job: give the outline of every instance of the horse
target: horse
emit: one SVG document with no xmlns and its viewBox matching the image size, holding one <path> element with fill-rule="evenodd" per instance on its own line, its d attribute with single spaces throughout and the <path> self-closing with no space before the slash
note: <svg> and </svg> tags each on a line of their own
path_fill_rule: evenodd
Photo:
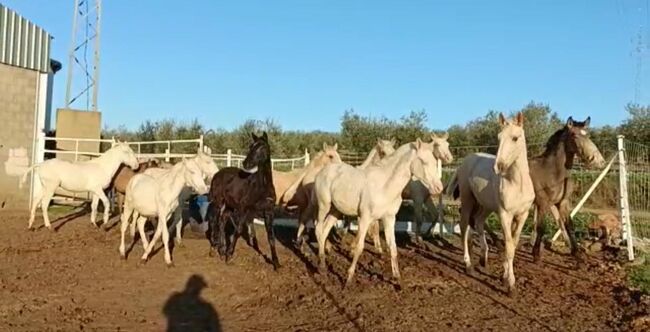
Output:
<svg viewBox="0 0 650 332">
<path fill-rule="evenodd" d="M 310 204 L 311 194 L 315 177 L 327 163 L 323 162 L 319 162 L 313 167 L 302 175 L 285 193 L 281 200 L 283 205 L 290 206 L 296 206 L 298 210 L 298 229 L 294 245 L 302 252 L 304 243 L 303 234 L 308 219 L 314 215 L 315 205 Z M 382 158 L 394 152 L 394 140 L 385 140 L 379 139 L 363 163 L 356 168 L 363 169 L 378 162 Z M 342 163 L 340 157 L 337 152 L 335 156 L 330 156 L 330 162 L 337 163 Z M 376 232 L 375 241 L 375 246 L 381 252 L 381 248 L 378 232 Z M 347 223 L 349 227 L 349 220 L 346 220 Z M 319 158 L 317 154 L 315 160 Z M 336 143 L 334 147 L 336 152 Z"/>
<path fill-rule="evenodd" d="M 536 263 L 541 262 L 541 244 L 545 230 L 544 215 L 550 212 L 558 225 L 571 249 L 571 254 L 579 259 L 579 251 L 573 228 L 573 222 L 570 214 L 571 210 L 571 204 L 570 200 L 573 187 L 573 183 L 570 172 L 576 155 L 590 168 L 602 168 L 605 162 L 596 145 L 589 139 L 587 130 L 590 122 L 590 116 L 583 122 L 575 121 L 570 116 L 564 127 L 555 132 L 547 141 L 545 152 L 529 161 L 530 173 L 533 182 L 535 193 L 535 199 L 534 228 L 536 232 L 532 253 Z"/>
<path fill-rule="evenodd" d="M 244 227 L 251 226 L 254 217 L 263 217 L 271 252 L 273 268 L 277 270 L 280 266 L 275 247 L 275 236 L 273 227 L 274 211 L 276 199 L 272 176 L 271 157 L 271 150 L 266 131 L 259 137 L 251 133 L 253 141 L 249 147 L 249 151 L 242 165 L 243 169 L 232 167 L 223 168 L 212 179 L 209 196 L 211 213 L 209 219 L 211 230 L 211 248 L 216 246 L 220 256 L 225 258 L 226 263 L 232 256 L 239 236 L 244 232 Z M 225 233 L 226 219 L 231 220 L 235 226 L 234 233 L 227 244 Z M 250 244 L 255 250 L 259 251 L 254 227 L 248 227 Z"/>
<path fill-rule="evenodd" d="M 90 160 L 73 162 L 56 159 L 49 159 L 41 163 L 33 165 L 26 171 L 21 180 L 20 184 L 21 188 L 30 172 L 35 172 L 42 186 L 40 194 L 34 199 L 28 224 L 28 229 L 32 230 L 36 209 L 40 205 L 42 209 L 45 227 L 52 230 L 47 210 L 56 189 L 60 187 L 71 192 L 92 192 L 91 213 L 91 223 L 96 226 L 96 212 L 100 199 L 104 207 L 103 225 L 107 225 L 109 217 L 110 203 L 104 191 L 110 185 L 111 181 L 120 165 L 124 164 L 134 169 L 139 166 L 136 156 L 132 149 L 125 143 L 118 142 L 113 147 L 97 158 Z"/>
<path fill-rule="evenodd" d="M 154 177 L 145 173 L 140 173 L 133 176 L 127 186 L 125 195 L 124 210 L 121 216 L 121 243 L 119 249 L 122 258 L 126 259 L 125 246 L 125 234 L 129 225 L 129 219 L 133 216 L 132 224 L 137 224 L 145 250 L 141 260 L 146 262 L 150 253 L 161 235 L 165 252 L 164 256 L 167 266 L 173 266 L 168 246 L 169 240 L 169 234 L 166 222 L 179 205 L 179 196 L 184 188 L 190 187 L 200 194 L 205 194 L 208 190 L 204 180 L 203 172 L 196 161 L 184 159 L 165 172 L 162 176 Z M 158 225 L 151 241 L 148 244 L 144 230 L 144 225 L 147 217 L 158 217 Z"/>
<path fill-rule="evenodd" d="M 466 157 L 453 176 L 447 188 L 456 200 L 460 195 L 461 203 L 460 209 L 461 215 L 460 226 L 467 274 L 472 274 L 470 230 L 468 226 L 473 225 L 481 238 L 482 255 L 479 263 L 485 267 L 487 263 L 488 248 L 484 230 L 485 219 L 493 212 L 498 213 L 505 241 L 505 252 L 503 281 L 508 287 L 509 294 L 513 296 L 516 292 L 513 261 L 520 234 L 535 198 L 535 194 L 528 163 L 523 113 L 519 112 L 510 122 L 500 112 L 499 121 L 501 129 L 498 135 L 499 144 L 496 156 L 483 153 L 476 153 Z"/>
<path fill-rule="evenodd" d="M 155 159 L 150 159 L 146 161 L 140 162 L 137 169 L 133 169 L 124 165 L 125 164 L 120 165 L 114 177 L 113 178 L 110 186 L 114 191 L 116 195 L 117 207 L 119 214 L 123 213 L 124 194 L 129 181 L 135 174 L 143 172 L 148 168 L 159 167 L 159 162 Z"/>
<path fill-rule="evenodd" d="M 193 194 L 192 190 L 188 187 L 184 187 L 178 196 L 178 204 L 174 211 L 171 219 L 173 223 L 169 226 L 177 228 L 175 237 L 176 245 L 182 245 L 183 209 L 185 203 Z M 199 148 L 196 156 L 190 159 L 197 164 L 205 180 L 211 180 L 213 176 L 217 173 L 219 169 L 210 154 L 211 150 L 209 149 L 205 152 Z M 166 175 L 168 170 L 174 166 L 162 165 L 167 168 L 160 167 L 156 168 L 150 168 L 144 171 L 145 174 L 158 178 Z M 131 235 L 135 235 L 135 224 L 132 224 L 131 229 Z"/>
<path fill-rule="evenodd" d="M 319 248 L 320 270 L 325 270 L 325 241 L 334 223 L 345 215 L 358 217 L 359 228 L 352 263 L 348 271 L 346 285 L 350 284 L 355 272 L 357 262 L 363 250 L 367 231 L 372 222 L 379 219 L 383 221 L 385 238 L 390 250 L 393 276 L 400 282 L 394 229 L 395 225 L 395 217 L 402 203 L 401 194 L 408 182 L 414 176 L 423 182 L 433 196 L 441 193 L 443 186 L 437 171 L 437 163 L 432 153 L 433 143 L 423 143 L 419 138 L 414 142 L 405 144 L 376 164 L 362 170 L 343 163 L 327 165 L 315 178 L 312 200 L 318 204 L 316 232 Z"/>
</svg>

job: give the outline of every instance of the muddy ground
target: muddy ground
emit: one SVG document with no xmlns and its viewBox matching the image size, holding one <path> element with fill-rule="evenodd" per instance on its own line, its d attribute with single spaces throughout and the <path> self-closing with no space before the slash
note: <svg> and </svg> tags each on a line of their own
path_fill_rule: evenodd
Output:
<svg viewBox="0 0 650 332">
<path fill-rule="evenodd" d="M 586 263 L 576 268 L 573 259 L 561 253 L 545 250 L 542 265 L 533 264 L 528 248 L 517 251 L 515 266 L 519 295 L 514 298 L 508 298 L 500 281 L 501 267 L 499 254 L 492 248 L 487 270 L 478 268 L 472 277 L 464 273 L 461 252 L 457 239 L 433 240 L 420 247 L 412 245 L 407 239 L 400 239 L 399 260 L 403 279 L 401 290 L 397 290 L 390 278 L 390 262 L 387 254 L 380 256 L 368 250 L 361 257 L 355 281 L 351 288 L 343 290 L 342 285 L 350 260 L 346 246 L 337 246 L 329 258 L 329 273 L 315 273 L 316 256 L 303 257 L 293 252 L 288 240 L 295 230 L 278 228 L 278 245 L 281 269 L 275 273 L 266 260 L 243 242 L 239 243 L 234 259 L 229 265 L 208 256 L 208 242 L 199 235 L 187 232 L 184 246 L 176 248 L 173 253 L 175 268 L 166 268 L 159 250 L 144 267 L 138 264 L 142 249 L 139 243 L 134 246 L 128 260 L 121 261 L 118 254 L 119 226 L 106 231 L 94 228 L 86 215 L 55 221 L 55 233 L 42 228 L 32 232 L 26 231 L 27 215 L 22 212 L 0 211 L 0 331 L 164 331 L 170 326 L 177 331 L 194 331 L 199 326 L 214 326 L 223 331 L 416 331 L 424 330 L 505 331 L 577 331 L 642 330 L 650 328 L 648 299 L 624 287 L 624 270 L 605 253 L 590 254 Z M 263 230 L 258 228 L 262 252 L 269 253 Z M 40 226 L 43 220 L 39 217 L 36 224 Z"/>
</svg>

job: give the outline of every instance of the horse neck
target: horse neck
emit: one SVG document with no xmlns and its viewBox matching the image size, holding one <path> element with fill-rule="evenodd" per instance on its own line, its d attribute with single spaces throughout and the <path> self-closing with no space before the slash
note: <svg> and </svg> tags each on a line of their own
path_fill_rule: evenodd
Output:
<svg viewBox="0 0 650 332">
<path fill-rule="evenodd" d="M 367 157 L 362 164 L 357 167 L 360 169 L 364 169 L 375 162 L 378 156 L 377 152 L 377 148 L 376 147 L 372 149 Z"/>
<path fill-rule="evenodd" d="M 253 178 L 257 181 L 264 185 L 272 184 L 272 169 L 271 162 L 269 159 L 258 165 L 258 171 L 254 174 Z"/>
<path fill-rule="evenodd" d="M 554 167 L 555 173 L 559 173 L 565 170 L 568 170 L 572 168 L 575 156 L 574 152 L 567 151 L 564 141 L 560 141 L 556 147 L 554 153 L 545 152 L 542 157 L 545 162 L 545 166 L 553 165 L 551 166 Z"/>
<path fill-rule="evenodd" d="M 377 167 L 382 169 L 387 177 L 383 186 L 385 194 L 390 197 L 396 196 L 400 196 L 402 192 L 412 177 L 411 164 L 415 158 L 415 151 L 409 148 L 408 152 L 397 154 L 397 152 L 383 159 L 383 163 Z"/>
<path fill-rule="evenodd" d="M 517 184 L 522 185 L 526 182 L 526 178 L 530 181 L 530 173 L 527 155 L 527 149 L 523 149 L 519 154 L 512 165 L 508 169 L 504 177 L 506 179 L 513 183 L 519 183 Z"/>
<path fill-rule="evenodd" d="M 182 168 L 179 163 L 169 170 L 168 174 L 160 179 L 160 186 L 169 190 L 165 193 L 170 197 L 173 198 L 179 196 L 181 191 L 185 186 L 185 180 L 182 173 Z"/>
<path fill-rule="evenodd" d="M 117 153 L 109 150 L 105 153 L 97 158 L 90 161 L 100 166 L 104 171 L 108 175 L 112 178 L 117 172 L 119 168 L 123 163 L 121 159 L 119 159 Z"/>
</svg>

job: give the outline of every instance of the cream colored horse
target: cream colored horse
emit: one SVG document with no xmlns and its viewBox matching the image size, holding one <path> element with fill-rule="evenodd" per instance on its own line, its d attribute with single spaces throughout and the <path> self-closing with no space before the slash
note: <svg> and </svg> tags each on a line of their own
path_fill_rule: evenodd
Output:
<svg viewBox="0 0 650 332">
<path fill-rule="evenodd" d="M 482 153 L 473 154 L 465 159 L 452 178 L 448 187 L 448 192 L 453 194 L 456 199 L 459 195 L 461 199 L 461 218 L 460 222 L 464 253 L 464 260 L 468 273 L 472 272 L 470 230 L 468 226 L 473 225 L 481 239 L 481 245 L 482 255 L 480 261 L 481 265 L 486 266 L 488 251 L 484 228 L 486 218 L 493 212 L 497 213 L 500 220 L 505 242 L 505 252 L 503 280 L 507 286 L 511 295 L 516 292 L 513 262 L 521 231 L 535 197 L 532 181 L 530 175 L 527 154 L 525 134 L 523 129 L 524 117 L 520 111 L 513 120 L 508 121 L 500 113 L 499 120 L 501 127 L 499 135 L 499 146 L 496 156 Z"/>
<path fill-rule="evenodd" d="M 363 251 L 366 234 L 371 223 L 378 219 L 383 221 L 385 237 L 390 250 L 393 275 L 399 282 L 400 274 L 398 266 L 394 227 L 396 214 L 402 204 L 401 193 L 413 176 L 424 183 L 433 195 L 439 194 L 443 189 L 437 170 L 437 164 L 432 152 L 433 147 L 431 143 L 424 143 L 418 138 L 416 142 L 403 145 L 392 154 L 379 161 L 377 165 L 370 166 L 363 170 L 342 163 L 327 165 L 316 177 L 312 200 L 318 203 L 318 215 L 316 225 L 316 235 L 318 240 L 320 264 L 322 270 L 325 265 L 325 241 L 332 227 L 344 215 L 358 217 L 359 230 L 352 263 L 349 269 L 346 284 L 350 283 L 353 277 L 358 259 Z"/>
<path fill-rule="evenodd" d="M 125 258 L 125 234 L 129 225 L 129 219 L 133 216 L 132 224 L 137 224 L 145 251 L 141 260 L 146 261 L 161 234 L 165 253 L 165 261 L 168 266 L 172 265 L 171 257 L 168 246 L 169 242 L 169 233 L 167 227 L 167 220 L 178 207 L 180 201 L 179 196 L 184 188 L 189 187 L 193 189 L 199 194 L 206 194 L 208 190 L 202 170 L 195 159 L 189 160 L 184 159 L 157 177 L 142 173 L 134 175 L 127 186 L 125 196 L 124 211 L 121 217 L 121 243 L 119 249 L 122 258 Z M 148 244 L 144 228 L 147 217 L 158 217 L 158 223 L 152 240 Z"/>
<path fill-rule="evenodd" d="M 174 211 L 171 219 L 173 224 L 169 227 L 175 227 L 176 231 L 175 241 L 180 246 L 182 242 L 182 230 L 183 224 L 182 213 L 185 202 L 190 198 L 193 193 L 192 188 L 187 186 L 183 188 L 178 196 L 178 204 Z M 207 149 L 205 153 L 199 148 L 196 156 L 188 160 L 194 162 L 200 170 L 205 180 L 210 181 L 214 175 L 218 172 L 218 168 L 211 156 L 211 150 Z M 168 174 L 169 169 L 173 168 L 173 165 L 165 165 L 165 167 L 150 168 L 144 171 L 144 173 L 155 178 L 159 178 Z M 130 232 L 133 237 L 135 233 L 135 223 L 132 223 Z"/>
<path fill-rule="evenodd" d="M 282 198 L 282 203 L 289 206 L 296 205 L 299 211 L 298 222 L 298 229 L 296 237 L 296 243 L 298 248 L 302 250 L 302 235 L 306 226 L 307 221 L 314 216 L 315 203 L 312 205 L 311 199 L 314 180 L 316 176 L 327 163 L 320 163 L 308 171 L 304 172 L 300 178 L 292 184 L 292 186 L 287 190 Z M 364 169 L 369 166 L 375 164 L 384 157 L 391 154 L 395 151 L 394 146 L 395 141 L 379 139 L 363 163 L 356 168 L 360 169 Z M 375 227 L 371 227 L 375 246 L 381 253 L 381 247 L 378 230 L 374 231 Z M 338 164 L 342 162 L 337 152 L 336 157 L 330 161 Z"/>
<path fill-rule="evenodd" d="M 96 212 L 100 199 L 104 207 L 103 224 L 106 225 L 109 219 L 110 203 L 104 192 L 111 182 L 120 165 L 124 164 L 134 169 L 139 167 L 138 161 L 132 149 L 125 143 L 117 143 L 113 147 L 97 158 L 87 161 L 72 162 L 58 159 L 51 159 L 34 165 L 27 170 L 22 178 L 20 185 L 22 187 L 30 172 L 35 172 L 42 186 L 40 196 L 34 199 L 27 228 L 32 229 L 36 210 L 41 205 L 45 227 L 51 230 L 51 225 L 47 211 L 55 190 L 60 187 L 68 191 L 77 193 L 84 192 L 92 192 L 91 213 L 91 223 L 97 226 L 96 219 Z"/>
</svg>

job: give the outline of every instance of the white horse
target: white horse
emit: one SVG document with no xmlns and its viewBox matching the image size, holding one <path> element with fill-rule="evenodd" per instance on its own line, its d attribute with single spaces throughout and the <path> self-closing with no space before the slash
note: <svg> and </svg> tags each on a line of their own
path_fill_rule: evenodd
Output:
<svg viewBox="0 0 650 332">
<path fill-rule="evenodd" d="M 418 138 L 416 142 L 404 144 L 392 154 L 387 156 L 377 163 L 362 170 L 346 164 L 329 164 L 316 177 L 312 200 L 319 202 L 316 227 L 316 235 L 318 240 L 320 264 L 322 270 L 325 265 L 325 241 L 332 227 L 343 215 L 358 216 L 359 229 L 357 235 L 353 260 L 348 272 L 346 285 L 350 283 L 354 275 L 357 262 L 364 248 L 365 239 L 369 226 L 376 220 L 383 220 L 385 238 L 390 250 L 393 276 L 400 282 L 400 274 L 398 266 L 394 227 L 396 214 L 402 203 L 401 193 L 413 176 L 424 183 L 433 196 L 441 193 L 443 186 L 437 171 L 437 163 L 432 152 L 432 143 L 424 143 Z"/>
<path fill-rule="evenodd" d="M 171 219 L 173 224 L 169 227 L 176 227 L 176 232 L 175 240 L 177 245 L 181 245 L 182 241 L 183 213 L 183 207 L 186 201 L 190 198 L 193 193 L 191 188 L 185 186 L 181 191 L 178 197 L 178 206 L 174 211 Z M 212 178 L 219 170 L 216 164 L 210 155 L 210 150 L 208 149 L 205 153 L 200 149 L 199 149 L 196 156 L 190 159 L 196 163 L 201 171 L 205 179 L 209 182 Z M 155 178 L 159 178 L 165 175 L 170 168 L 148 168 L 144 173 Z M 132 236 L 135 234 L 135 223 L 132 223 L 130 232 Z"/>
<path fill-rule="evenodd" d="M 104 192 L 111 182 L 120 165 L 124 164 L 136 170 L 139 165 L 136 156 L 130 147 L 125 143 L 117 143 L 113 147 L 97 158 L 87 161 L 70 162 L 58 159 L 51 159 L 34 165 L 28 169 L 22 178 L 20 185 L 22 187 L 29 173 L 34 171 L 38 177 L 42 187 L 41 195 L 36 197 L 32 205 L 28 228 L 32 230 L 36 210 L 39 204 L 42 208 L 45 227 L 52 229 L 47 211 L 55 190 L 60 187 L 71 192 L 92 192 L 91 215 L 91 222 L 96 226 L 96 213 L 99 200 L 101 200 L 104 208 L 103 222 L 105 226 L 108 221 L 110 208 L 109 201 Z"/>
<path fill-rule="evenodd" d="M 472 225 L 476 230 L 481 238 L 482 255 L 480 261 L 484 267 L 487 263 L 488 248 L 484 230 L 485 220 L 492 212 L 496 212 L 500 220 L 505 242 L 505 252 L 503 282 L 508 286 L 511 296 L 516 292 L 513 265 L 514 256 L 522 228 L 526 220 L 535 196 L 533 185 L 530 175 L 527 155 L 526 142 L 523 126 L 524 116 L 520 111 L 512 121 L 507 121 L 502 114 L 498 115 L 501 128 L 499 135 L 499 146 L 496 156 L 482 153 L 473 154 L 465 158 L 448 185 L 448 193 L 453 193 L 455 198 L 461 197 L 461 233 L 463 241 L 464 260 L 468 273 L 472 272 L 470 242 L 469 237 L 471 233 L 468 226 Z"/>
<path fill-rule="evenodd" d="M 134 217 L 131 223 L 137 223 L 143 245 L 146 248 L 141 260 L 146 261 L 149 255 L 158 239 L 162 235 L 165 252 L 165 261 L 168 266 L 172 265 L 171 257 L 168 246 L 169 240 L 169 233 L 167 227 L 167 221 L 172 213 L 179 206 L 179 195 L 186 186 L 193 188 L 198 194 L 207 194 L 208 188 L 204 181 L 203 174 L 196 161 L 185 159 L 166 171 L 163 175 L 156 177 L 141 173 L 136 175 L 130 180 L 125 193 L 124 211 L 121 217 L 121 243 L 119 249 L 122 258 L 125 258 L 125 234 L 129 225 L 130 216 Z M 144 230 L 146 217 L 158 217 L 158 223 L 152 240 L 148 244 Z"/>
</svg>

